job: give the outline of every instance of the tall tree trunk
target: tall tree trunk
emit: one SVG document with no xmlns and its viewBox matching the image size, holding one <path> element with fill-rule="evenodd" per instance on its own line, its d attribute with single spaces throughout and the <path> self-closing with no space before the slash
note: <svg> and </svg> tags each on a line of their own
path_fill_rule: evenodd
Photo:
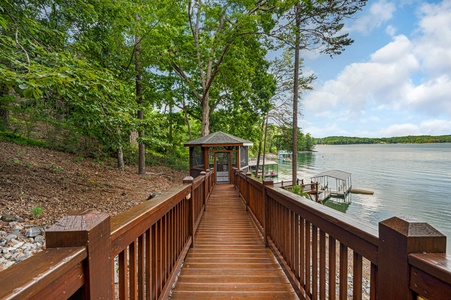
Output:
<svg viewBox="0 0 451 300">
<path fill-rule="evenodd" d="M 299 83 L 299 69 L 300 61 L 299 63 L 300 41 L 300 6 L 297 6 L 295 14 L 296 16 L 296 30 L 295 51 L 294 72 L 294 76 L 293 80 L 294 84 L 293 89 L 293 117 L 292 140 L 292 184 L 295 185 L 297 180 L 297 127 L 298 107 L 298 103 L 299 89 L 298 91 Z"/>
<path fill-rule="evenodd" d="M 264 134 L 264 138 L 263 155 L 263 159 L 262 176 L 262 182 L 263 182 L 265 174 L 265 170 L 266 154 L 266 144 L 267 136 L 268 122 L 269 116 L 267 113 L 266 117 L 266 121 Z"/>
<path fill-rule="evenodd" d="M 192 136 L 189 120 L 186 106 L 185 101 L 185 91 L 183 83 L 183 81 L 181 81 L 182 91 L 183 110 L 184 111 L 185 121 L 186 122 L 189 135 L 191 141 L 193 139 Z"/>
<path fill-rule="evenodd" d="M 183 109 L 185 117 L 185 122 L 186 122 L 189 135 L 191 141 L 193 138 L 192 139 L 192 134 L 191 130 L 188 116 L 187 109 L 185 105 L 185 103 L 183 103 Z"/>
<path fill-rule="evenodd" d="M 201 135 L 202 137 L 208 135 L 210 132 L 210 124 L 209 119 L 210 115 L 209 98 L 208 92 L 207 92 L 203 99 L 202 104 L 202 124 Z"/>
<path fill-rule="evenodd" d="M 3 100 L 4 101 L 0 100 L 0 129 L 3 128 L 8 128 L 9 126 L 9 112 L 8 105 L 7 101 Z M 2 86 L 2 87 L 0 90 L 0 98 L 3 97 L 8 96 L 8 90 L 6 86 Z"/>
<path fill-rule="evenodd" d="M 262 139 L 260 139 L 259 144 L 257 158 L 256 167 L 255 176 L 258 177 L 258 172 L 260 165 L 260 159 L 262 151 Z M 264 130 L 265 118 L 263 118 L 262 124 L 261 129 L 262 127 L 262 132 L 263 138 L 264 140 Z"/>
<path fill-rule="evenodd" d="M 123 150 L 122 145 L 120 145 L 117 150 L 117 158 L 118 168 L 120 169 L 124 169 L 124 163 Z"/>
<path fill-rule="evenodd" d="M 135 60 L 136 82 L 136 90 L 137 102 L 139 106 L 141 106 L 143 102 L 142 91 L 142 76 L 141 72 L 142 72 L 140 61 L 141 48 L 140 41 L 141 37 L 137 36 L 135 38 L 136 47 L 135 48 Z M 144 134 L 143 129 L 140 129 L 138 133 L 140 139 L 138 147 L 139 151 L 138 174 L 146 174 L 145 167 L 145 146 L 141 139 L 143 138 Z M 137 116 L 139 120 L 143 120 L 143 111 L 139 108 L 138 113 L 137 111 Z M 136 18 L 137 22 L 140 20 L 140 16 L 137 13 Z"/>
</svg>

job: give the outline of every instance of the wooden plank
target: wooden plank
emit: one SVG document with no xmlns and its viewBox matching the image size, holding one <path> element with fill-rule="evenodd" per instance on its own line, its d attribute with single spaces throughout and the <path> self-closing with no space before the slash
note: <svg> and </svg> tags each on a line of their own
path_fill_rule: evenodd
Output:
<svg viewBox="0 0 451 300">
<path fill-rule="evenodd" d="M 171 299 L 224 299 L 237 298 L 260 299 L 298 299 L 293 289 L 271 251 L 264 246 L 263 238 L 249 216 L 237 192 L 232 185 L 215 185 L 195 237 L 195 247 L 191 248 L 186 258 L 178 280 L 171 295 Z"/>
<path fill-rule="evenodd" d="M 0 299 L 27 299 L 44 294 L 55 296 L 53 299 L 66 299 L 81 287 L 85 281 L 82 261 L 87 258 L 87 253 L 85 247 L 68 247 L 66 248 L 54 248 L 45 250 L 32 256 L 32 257 L 1 272 L 2 279 L 0 281 Z M 23 276 L 15 276 L 20 273 Z"/>
</svg>

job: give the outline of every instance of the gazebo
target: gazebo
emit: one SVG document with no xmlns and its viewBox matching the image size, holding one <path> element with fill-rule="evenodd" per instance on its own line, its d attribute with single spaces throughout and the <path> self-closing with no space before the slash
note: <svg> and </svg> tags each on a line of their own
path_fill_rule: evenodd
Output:
<svg viewBox="0 0 451 300">
<path fill-rule="evenodd" d="M 209 169 L 215 173 L 216 183 L 219 184 L 233 183 L 233 169 L 236 168 L 240 171 L 248 171 L 248 147 L 253 145 L 253 143 L 247 140 L 219 131 L 197 139 L 188 142 L 183 145 L 190 147 L 190 174 L 192 177 L 196 177 L 203 171 Z"/>
</svg>

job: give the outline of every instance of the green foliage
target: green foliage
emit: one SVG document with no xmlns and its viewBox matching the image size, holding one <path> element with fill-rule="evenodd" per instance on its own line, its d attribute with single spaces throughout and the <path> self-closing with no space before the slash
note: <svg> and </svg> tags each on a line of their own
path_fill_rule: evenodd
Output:
<svg viewBox="0 0 451 300">
<path fill-rule="evenodd" d="M 139 141 L 144 143 L 148 152 L 148 162 L 169 164 L 178 168 L 186 168 L 188 161 L 188 150 L 183 143 L 203 134 L 208 120 L 212 131 L 222 131 L 251 140 L 257 145 L 262 138 L 261 120 L 269 113 L 271 120 L 286 120 L 287 113 L 278 109 L 280 101 L 285 101 L 287 89 L 293 83 L 287 72 L 292 70 L 292 52 L 285 52 L 281 64 L 273 68 L 274 62 L 267 62 L 267 51 L 278 45 L 266 35 L 276 35 L 289 49 L 292 45 L 292 30 L 281 30 L 287 23 L 278 21 L 278 16 L 287 16 L 286 20 L 290 20 L 293 4 L 302 6 L 305 32 L 314 30 L 327 40 L 315 40 L 313 35 L 306 35 L 305 46 L 321 43 L 321 51 L 338 54 L 350 40 L 345 36 L 339 35 L 342 18 L 353 14 L 364 1 L 301 2 L 297 1 L 206 1 L 200 2 L 168 0 L 139 2 L 128 0 L 116 1 L 8 0 L 0 3 L 0 112 L 8 112 L 12 117 L 0 119 L 0 139 L 29 144 L 46 145 L 53 148 L 95 158 L 102 162 L 105 155 L 115 155 L 118 148 L 123 148 L 125 163 L 136 163 L 137 150 L 129 141 L 130 132 L 144 132 Z M 270 126 L 267 142 L 267 152 L 290 148 L 291 130 L 289 121 Z M 135 66 L 138 47 L 142 71 L 143 101 L 137 104 L 135 90 L 137 76 Z M 298 150 L 313 150 L 313 137 L 298 130 Z M 299 80 L 299 88 L 306 90 L 314 78 L 308 76 Z M 313 27 L 314 20 L 324 21 L 324 27 Z M 135 113 L 139 110 L 143 112 L 144 120 L 138 120 Z"/>
<path fill-rule="evenodd" d="M 303 189 L 301 185 L 293 185 L 291 191 L 296 194 L 299 195 L 308 199 L 311 199 L 311 197 L 309 193 L 303 191 Z"/>
<path fill-rule="evenodd" d="M 34 218 L 38 218 L 43 214 L 44 210 L 42 207 L 38 206 L 31 208 L 31 211 L 30 211 Z"/>
<path fill-rule="evenodd" d="M 45 147 L 47 146 L 46 143 L 40 140 L 32 139 L 16 133 L 10 132 L 0 131 L 0 140 L 4 141 L 11 142 L 22 145 L 36 146 Z"/>
</svg>

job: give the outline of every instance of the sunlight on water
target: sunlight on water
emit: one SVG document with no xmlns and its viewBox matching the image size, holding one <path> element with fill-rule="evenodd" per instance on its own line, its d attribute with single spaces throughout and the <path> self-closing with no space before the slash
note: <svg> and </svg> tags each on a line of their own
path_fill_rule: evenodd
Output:
<svg viewBox="0 0 451 300">
<path fill-rule="evenodd" d="M 352 173 L 352 184 L 354 188 L 360 188 L 374 191 L 374 195 L 367 195 L 351 194 L 351 204 L 345 208 L 347 214 L 376 226 L 380 221 L 395 216 L 406 216 L 413 217 L 418 220 L 427 222 L 433 226 L 448 237 L 447 253 L 451 253 L 451 144 L 389 144 L 387 145 L 350 145 L 330 146 L 318 145 L 315 153 L 300 154 L 298 158 L 298 178 L 308 181 L 314 175 L 327 170 L 340 170 Z M 291 162 L 284 162 L 279 165 L 279 180 L 291 181 Z"/>
</svg>

